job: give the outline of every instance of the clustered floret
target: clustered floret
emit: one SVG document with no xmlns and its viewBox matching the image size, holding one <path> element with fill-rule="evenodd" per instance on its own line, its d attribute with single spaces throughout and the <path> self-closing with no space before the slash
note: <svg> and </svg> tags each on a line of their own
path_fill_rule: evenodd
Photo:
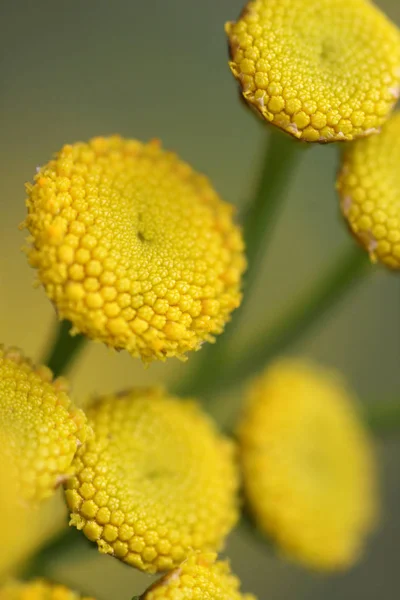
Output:
<svg viewBox="0 0 400 600">
<path fill-rule="evenodd" d="M 4 585 L 0 590 L 0 600 L 94 600 L 94 598 L 82 595 L 62 585 L 56 584 L 42 579 L 38 579 L 26 582 L 12 581 Z"/>
<path fill-rule="evenodd" d="M 237 577 L 231 573 L 229 561 L 217 561 L 217 555 L 213 553 L 193 553 L 177 568 L 158 581 L 141 596 L 139 600 L 256 600 L 255 596 L 248 594 L 241 594 L 240 589 L 240 583 Z"/>
<path fill-rule="evenodd" d="M 28 216 L 25 224 L 31 234 L 30 263 L 37 268 L 39 278 L 62 319 L 73 322 L 73 332 L 80 332 L 118 349 L 125 349 L 146 361 L 174 356 L 184 358 L 187 351 L 199 349 L 203 341 L 213 341 L 215 335 L 221 333 L 232 312 L 241 302 L 240 284 L 245 263 L 241 233 L 232 220 L 233 208 L 219 198 L 206 177 L 196 173 L 173 153 L 162 150 L 157 140 L 146 144 L 114 136 L 66 146 L 37 174 L 33 185 L 28 184 Z"/>
<path fill-rule="evenodd" d="M 71 524 L 82 530 L 90 540 L 97 542 L 100 551 L 114 556 L 135 567 L 148 572 L 166 571 L 180 564 L 192 550 L 220 550 L 226 536 L 237 520 L 237 492 L 238 479 L 232 443 L 218 433 L 213 422 L 200 409 L 196 403 L 172 397 L 157 389 L 143 389 L 101 398 L 89 409 L 88 414 L 95 436 L 79 449 L 73 463 L 76 474 L 66 482 L 66 498 L 71 511 Z"/>
<path fill-rule="evenodd" d="M 230 68 L 241 87 L 244 99 L 263 118 L 296 138 L 309 142 L 330 142 L 353 139 L 378 132 L 399 97 L 400 83 L 400 33 L 382 12 L 367 0 L 253 0 L 248 2 L 238 21 L 226 24 L 231 54 Z"/>
<path fill-rule="evenodd" d="M 342 212 L 352 232 L 369 253 L 372 260 L 380 262 L 393 269 L 400 269 L 400 113 L 396 113 L 384 126 L 380 135 L 361 140 L 347 146 L 342 156 L 342 162 L 337 184 Z"/>
<path fill-rule="evenodd" d="M 245 490 L 251 511 L 259 528 L 274 539 L 284 554 L 312 568 L 330 570 L 347 568 L 358 559 L 367 535 L 375 524 L 377 515 L 377 499 L 375 462 L 371 446 L 351 395 L 338 375 L 303 361 L 283 359 L 273 365 L 253 383 L 248 394 L 248 402 L 239 427 L 239 437 Z"/>
<path fill-rule="evenodd" d="M 20 494 L 27 500 L 36 502 L 51 496 L 56 488 L 71 472 L 71 463 L 78 446 L 86 440 L 89 430 L 86 424 L 86 417 L 82 410 L 75 408 L 67 393 L 65 380 L 61 378 L 53 381 L 51 371 L 46 367 L 36 367 L 17 349 L 0 347 L 0 444 L 4 453 L 9 459 L 16 470 Z"/>
</svg>

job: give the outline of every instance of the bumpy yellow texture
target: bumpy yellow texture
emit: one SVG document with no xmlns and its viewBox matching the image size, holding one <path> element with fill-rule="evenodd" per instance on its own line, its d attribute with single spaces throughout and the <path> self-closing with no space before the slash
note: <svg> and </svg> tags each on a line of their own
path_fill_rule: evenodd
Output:
<svg viewBox="0 0 400 600">
<path fill-rule="evenodd" d="M 195 403 L 167 396 L 160 390 L 142 389 L 99 399 L 88 412 L 96 436 L 78 451 L 74 461 L 76 475 L 67 482 L 66 498 L 71 511 L 71 524 L 82 530 L 89 539 L 97 542 L 100 551 L 114 556 L 135 567 L 148 572 L 164 571 L 178 565 L 192 549 L 218 550 L 237 519 L 237 472 L 232 443 L 218 433 L 210 419 L 203 414 Z"/>
<path fill-rule="evenodd" d="M 386 123 L 380 135 L 356 142 L 348 146 L 342 157 L 342 162 L 337 184 L 340 195 L 342 211 L 353 233 L 369 253 L 374 262 L 378 260 L 393 269 L 400 269 L 400 112 L 396 114 Z"/>
<path fill-rule="evenodd" d="M 264 119 L 295 137 L 305 141 L 325 143 L 340 140 L 350 140 L 376 132 L 383 124 L 399 96 L 400 74 L 400 35 L 398 29 L 368 0 L 255 0 L 247 3 L 239 21 L 226 24 L 231 56 L 230 69 L 240 84 L 244 98 Z"/>
<path fill-rule="evenodd" d="M 38 501 L 50 496 L 61 481 L 71 473 L 71 464 L 78 445 L 85 440 L 88 432 L 85 414 L 73 405 L 65 390 L 66 386 L 64 379 L 52 381 L 52 374 L 47 367 L 36 368 L 17 349 L 0 347 L 0 444 L 16 469 L 21 496 L 27 500 Z"/>
<path fill-rule="evenodd" d="M 353 403 L 353 399 L 339 378 L 330 372 L 301 361 L 283 360 L 270 367 L 252 386 L 249 392 L 248 404 L 240 424 L 239 434 L 245 490 L 251 510 L 259 527 L 268 535 L 273 537 L 284 554 L 312 568 L 331 570 L 346 568 L 356 561 L 364 544 L 365 537 L 375 523 L 377 510 L 377 498 L 374 460 L 371 447 Z"/>
<path fill-rule="evenodd" d="M 204 341 L 213 341 L 215 334 L 219 334 L 241 300 L 240 283 L 245 264 L 242 237 L 232 218 L 232 207 L 221 200 L 205 177 L 196 173 L 172 153 L 163 151 L 157 141 L 144 144 L 114 136 L 66 146 L 36 175 L 34 186 L 28 185 L 28 216 L 25 224 L 31 233 L 29 258 L 61 318 L 69 319 L 78 331 L 118 349 L 125 349 L 147 361 L 173 356 L 184 357 L 187 351 L 198 349 Z"/>
<path fill-rule="evenodd" d="M 254 596 L 240 593 L 240 583 L 237 577 L 231 573 L 229 563 L 225 561 L 216 561 L 217 555 L 212 553 L 194 553 L 176 569 L 169 573 L 141 596 L 141 600 L 256 600 Z"/>
<path fill-rule="evenodd" d="M 86 596 L 82 596 L 74 591 L 62 585 L 55 584 L 44 580 L 32 580 L 34 581 L 24 582 L 12 581 L 0 588 L 0 600 L 95 600 Z"/>
</svg>

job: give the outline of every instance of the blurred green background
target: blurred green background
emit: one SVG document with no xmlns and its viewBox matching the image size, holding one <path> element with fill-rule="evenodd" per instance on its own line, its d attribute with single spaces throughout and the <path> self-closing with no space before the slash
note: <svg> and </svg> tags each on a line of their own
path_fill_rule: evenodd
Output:
<svg viewBox="0 0 400 600">
<path fill-rule="evenodd" d="M 224 198 L 238 205 L 246 201 L 256 172 L 264 129 L 239 103 L 236 86 L 228 68 L 223 22 L 238 17 L 243 0 L 85 0 L 53 1 L 3 0 L 0 5 L 0 118 L 1 122 L 0 177 L 0 338 L 6 345 L 18 345 L 33 357 L 41 356 L 54 326 L 54 313 L 42 290 L 32 288 L 34 276 L 20 250 L 25 237 L 16 227 L 24 219 L 24 182 L 32 178 L 36 166 L 45 162 L 61 145 L 96 135 L 116 133 L 145 140 L 155 137 L 210 177 Z M 251 348 L 252 334 L 268 323 L 320 272 L 343 246 L 352 243 L 341 220 L 334 188 L 338 151 L 336 147 L 314 147 L 307 153 L 292 186 L 266 259 L 241 332 L 241 343 Z M 392 440 L 379 443 L 385 511 L 380 530 L 371 543 L 363 562 L 347 574 L 333 577 L 311 574 L 276 558 L 267 548 L 244 533 L 233 533 L 227 550 L 246 590 L 256 592 L 261 600 L 323 599 L 330 600 L 398 598 L 400 538 L 400 444 Z M 375 268 L 374 275 L 357 287 L 329 317 L 291 352 L 303 353 L 343 370 L 364 403 L 400 399 L 400 278 Z M 177 381 L 189 366 L 174 361 L 144 369 L 139 361 L 91 343 L 72 372 L 74 396 L 83 403 L 90 395 L 138 384 Z M 109 557 L 103 557 L 94 552 L 54 564 L 52 574 L 103 599 L 126 600 L 143 590 L 149 579 Z M 230 413 L 241 399 L 238 392 L 220 397 L 217 413 Z M 400 25 L 399 0 L 380 0 L 379 5 Z"/>
</svg>

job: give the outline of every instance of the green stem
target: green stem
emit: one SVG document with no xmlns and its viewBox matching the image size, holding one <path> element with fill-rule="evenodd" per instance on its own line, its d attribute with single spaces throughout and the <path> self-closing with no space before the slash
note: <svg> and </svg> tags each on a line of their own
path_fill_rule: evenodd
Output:
<svg viewBox="0 0 400 600">
<path fill-rule="evenodd" d="M 241 306 L 234 315 L 234 325 L 237 326 L 238 320 L 242 315 L 245 307 L 251 296 L 250 292 L 260 273 L 260 267 L 266 252 L 274 227 L 278 211 L 282 206 L 282 202 L 287 194 L 288 188 L 293 180 L 292 176 L 307 145 L 303 144 L 280 132 L 272 130 L 266 141 L 261 166 L 261 171 L 253 199 L 250 203 L 244 216 L 243 231 L 248 267 L 244 277 L 244 296 Z"/>
<path fill-rule="evenodd" d="M 260 267 L 267 250 L 278 212 L 281 207 L 289 186 L 292 181 L 292 175 L 307 145 L 301 143 L 282 133 L 272 130 L 267 137 L 262 155 L 261 170 L 252 200 L 246 210 L 243 220 L 243 233 L 245 244 L 248 267 L 244 277 L 244 296 L 240 307 L 235 311 L 232 322 L 227 324 L 225 331 L 216 345 L 210 346 L 204 349 L 197 364 L 195 373 L 189 373 L 188 382 L 204 380 L 212 370 L 212 365 L 217 362 L 222 363 L 229 350 L 230 342 L 233 332 L 237 330 L 238 321 L 243 317 L 247 304 L 251 297 L 251 291 L 260 273 Z M 188 386 L 193 389 L 191 382 Z"/>
<path fill-rule="evenodd" d="M 400 402 L 393 402 L 389 403 L 378 403 L 365 407 L 364 412 L 364 419 L 372 432 L 378 435 L 383 436 L 400 433 Z"/>
<path fill-rule="evenodd" d="M 70 554 L 76 555 L 77 548 L 79 553 L 91 550 L 92 544 L 84 537 L 82 533 L 77 530 L 73 527 L 67 527 L 52 538 L 43 546 L 39 550 L 26 565 L 20 576 L 26 580 L 40 576 L 47 576 L 50 563 L 54 560 L 59 560 L 61 556 L 64 558 Z"/>
<path fill-rule="evenodd" d="M 57 377 L 64 373 L 71 367 L 72 363 L 87 341 L 86 337 L 80 334 L 73 336 L 69 333 L 71 326 L 70 322 L 65 320 L 58 323 L 58 325 L 55 338 L 51 345 L 50 351 L 47 356 L 43 361 L 52 371 L 55 377 Z"/>
<path fill-rule="evenodd" d="M 358 282 L 371 270 L 368 255 L 355 246 L 348 250 L 335 261 L 333 265 L 316 284 L 299 299 L 295 301 L 292 307 L 278 321 L 271 330 L 270 326 L 238 356 L 230 361 L 225 358 L 223 363 L 215 360 L 208 373 L 207 378 L 199 376 L 191 380 L 189 389 L 180 390 L 180 393 L 188 393 L 193 390 L 200 395 L 205 395 L 240 384 L 247 378 L 261 370 L 272 358 L 279 354 L 298 341 L 348 293 L 354 285 Z"/>
</svg>

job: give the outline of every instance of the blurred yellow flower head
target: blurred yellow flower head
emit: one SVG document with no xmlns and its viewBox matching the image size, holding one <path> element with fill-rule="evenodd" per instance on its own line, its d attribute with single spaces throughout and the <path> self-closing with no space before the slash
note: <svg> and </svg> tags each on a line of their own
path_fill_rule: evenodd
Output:
<svg viewBox="0 0 400 600">
<path fill-rule="evenodd" d="M 228 561 L 216 561 L 217 555 L 213 553 L 194 553 L 177 568 L 158 581 L 146 592 L 142 595 L 140 600 L 257 600 L 253 595 L 247 594 L 240 593 L 240 583 L 237 577 L 231 573 Z"/>
<path fill-rule="evenodd" d="M 12 581 L 5 584 L 0 590 L 0 600 L 95 600 L 92 598 L 81 595 L 63 585 L 60 585 L 44 580 L 39 579 L 27 582 Z"/>
<path fill-rule="evenodd" d="M 75 330 L 118 349 L 125 349 L 147 361 L 174 356 L 183 358 L 188 351 L 198 349 L 204 341 L 214 341 L 214 335 L 221 333 L 232 312 L 240 303 L 241 276 L 245 266 L 242 237 L 232 218 L 233 208 L 221 200 L 205 177 L 195 172 L 172 153 L 163 151 L 157 141 L 144 144 L 114 136 L 66 146 L 36 175 L 34 186 L 28 184 L 28 216 L 25 224 L 31 235 L 30 263 L 37 268 L 39 278 L 61 317 L 72 321 Z"/>
<path fill-rule="evenodd" d="M 164 571 L 178 565 L 192 549 L 218 550 L 237 519 L 237 468 L 234 460 L 232 443 L 218 433 L 214 424 L 195 403 L 168 396 L 159 389 L 143 389 L 100 398 L 87 413 L 94 431 L 94 439 L 90 440 L 79 449 L 74 460 L 76 475 L 67 482 L 66 498 L 71 511 L 71 524 L 82 530 L 89 539 L 97 542 L 100 551 L 114 556 L 133 566 L 148 572 Z"/>
<path fill-rule="evenodd" d="M 85 414 L 73 405 L 66 391 L 66 382 L 62 379 L 52 381 L 52 373 L 45 367 L 36 367 L 15 348 L 6 349 L 0 345 L 0 444 L 6 457 L 16 469 L 19 492 L 25 500 L 38 501 L 51 496 L 56 488 L 71 472 L 71 463 L 78 446 L 85 440 L 88 433 Z"/>
<path fill-rule="evenodd" d="M 400 76 L 400 32 L 369 0 L 253 0 L 247 3 L 238 21 L 226 24 L 231 56 L 230 68 L 241 87 L 244 99 L 263 118 L 296 138 L 309 142 L 331 142 L 341 140 L 352 140 L 378 131 L 388 116 L 399 96 Z"/>
<path fill-rule="evenodd" d="M 337 183 L 340 199 L 341 210 L 352 232 L 368 252 L 373 261 L 378 261 L 393 269 L 400 269 L 400 112 L 396 114 L 386 123 L 380 135 L 356 142 L 348 146 L 342 156 L 342 164 Z"/>
<path fill-rule="evenodd" d="M 277 362 L 255 381 L 249 391 L 248 403 L 239 427 L 239 434 L 245 490 L 249 505 L 257 524 L 268 536 L 272 536 L 284 554 L 312 568 L 331 570 L 346 568 L 356 561 L 364 544 L 365 537 L 375 523 L 377 515 L 377 498 L 375 464 L 371 446 L 350 394 L 340 379 L 330 372 L 302 361 L 282 360 Z"/>
</svg>

